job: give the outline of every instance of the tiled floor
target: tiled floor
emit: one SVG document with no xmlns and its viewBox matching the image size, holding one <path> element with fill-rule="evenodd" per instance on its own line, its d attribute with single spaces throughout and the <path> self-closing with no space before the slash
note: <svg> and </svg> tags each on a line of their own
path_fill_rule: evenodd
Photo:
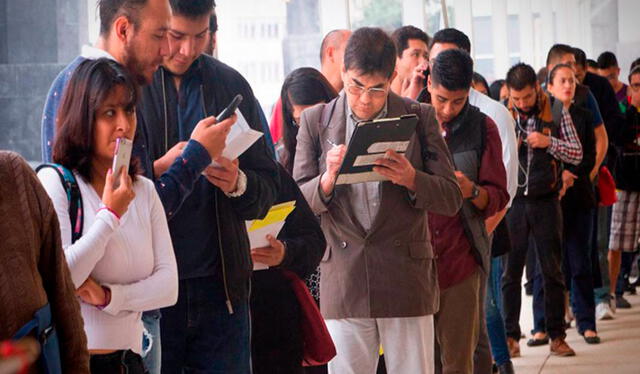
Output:
<svg viewBox="0 0 640 374">
<path fill-rule="evenodd" d="M 549 357 L 549 346 L 545 346 L 530 348 L 526 346 L 526 341 L 530 336 L 520 341 L 522 357 L 513 360 L 517 374 L 576 374 L 591 373 L 622 374 L 640 374 L 640 296 L 625 296 L 632 305 L 632 309 L 618 310 L 613 320 L 607 321 L 598 321 L 597 327 L 602 340 L 601 345 L 587 345 L 582 337 L 578 335 L 575 327 L 568 330 L 567 342 L 576 352 L 576 357 Z M 523 308 L 521 318 L 522 331 L 530 331 L 532 324 L 531 297 L 523 295 Z"/>
</svg>

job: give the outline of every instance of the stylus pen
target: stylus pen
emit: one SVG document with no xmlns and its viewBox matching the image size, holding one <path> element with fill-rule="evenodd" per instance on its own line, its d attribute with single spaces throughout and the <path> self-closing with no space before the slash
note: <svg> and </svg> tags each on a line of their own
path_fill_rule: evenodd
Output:
<svg viewBox="0 0 640 374">
<path fill-rule="evenodd" d="M 331 141 L 332 140 L 326 139 L 327 143 L 328 143 L 334 147 L 338 147 L 338 145 Z"/>
</svg>

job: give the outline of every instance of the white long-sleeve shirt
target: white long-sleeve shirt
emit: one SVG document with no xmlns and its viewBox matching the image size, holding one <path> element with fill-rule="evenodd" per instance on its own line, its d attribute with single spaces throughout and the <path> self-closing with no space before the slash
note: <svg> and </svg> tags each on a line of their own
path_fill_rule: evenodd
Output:
<svg viewBox="0 0 640 374">
<path fill-rule="evenodd" d="M 480 111 L 491 118 L 497 126 L 502 144 L 502 153 L 503 161 L 507 176 L 507 188 L 510 198 L 507 207 L 511 206 L 511 204 L 517 192 L 518 182 L 518 164 L 517 141 L 515 131 L 515 123 L 513 118 L 505 106 L 472 88 L 471 87 L 469 95 L 469 103 L 474 106 L 478 107 Z"/>
<path fill-rule="evenodd" d="M 178 289 L 177 266 L 164 210 L 153 183 L 140 175 L 133 185 L 135 197 L 120 220 L 108 210 L 101 210 L 101 199 L 91 185 L 84 180 L 79 174 L 75 173 L 83 200 L 84 222 L 82 237 L 71 245 L 71 225 L 68 210 L 69 205 L 66 194 L 56 170 L 44 168 L 37 174 L 54 204 L 60 225 L 62 242 L 74 285 L 77 289 L 90 276 L 100 284 L 109 287 L 111 291 L 111 303 L 102 310 L 80 301 L 85 330 L 88 340 L 88 349 L 130 350 L 141 354 L 143 328 L 141 312 L 174 305 L 177 301 Z"/>
</svg>

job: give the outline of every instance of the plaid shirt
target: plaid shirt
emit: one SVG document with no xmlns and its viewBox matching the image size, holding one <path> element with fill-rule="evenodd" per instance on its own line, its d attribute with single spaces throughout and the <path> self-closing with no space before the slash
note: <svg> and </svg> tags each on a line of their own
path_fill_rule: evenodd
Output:
<svg viewBox="0 0 640 374">
<path fill-rule="evenodd" d="M 550 137 L 550 144 L 546 151 L 557 159 L 567 164 L 577 165 L 581 162 L 583 153 L 581 144 L 576 131 L 569 111 L 563 108 L 562 113 L 558 138 Z M 535 131 L 537 116 L 531 116 L 526 121 L 526 133 L 528 134 Z M 528 159 L 531 160 L 533 153 L 533 148 L 528 145 Z"/>
</svg>

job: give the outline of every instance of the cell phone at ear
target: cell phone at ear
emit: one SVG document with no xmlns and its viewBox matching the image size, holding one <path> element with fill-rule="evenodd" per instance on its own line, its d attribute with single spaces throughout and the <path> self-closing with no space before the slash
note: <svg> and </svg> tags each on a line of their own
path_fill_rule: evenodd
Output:
<svg viewBox="0 0 640 374">
<path fill-rule="evenodd" d="M 133 142 L 126 138 L 118 138 L 116 141 L 116 147 L 114 156 L 113 161 L 112 168 L 114 180 L 113 187 L 115 189 L 119 187 L 120 181 L 120 175 L 122 168 L 128 172 L 129 168 L 132 150 Z"/>
<path fill-rule="evenodd" d="M 237 94 L 231 102 L 216 118 L 216 122 L 218 123 L 230 117 L 236 110 L 243 99 L 242 95 L 238 94 Z"/>
</svg>

